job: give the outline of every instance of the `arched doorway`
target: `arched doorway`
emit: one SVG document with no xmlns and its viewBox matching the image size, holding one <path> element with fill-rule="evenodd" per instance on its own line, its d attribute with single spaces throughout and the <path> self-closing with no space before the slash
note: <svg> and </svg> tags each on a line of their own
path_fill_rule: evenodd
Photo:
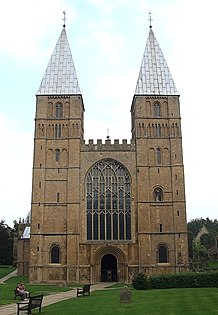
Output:
<svg viewBox="0 0 218 315">
<path fill-rule="evenodd" d="M 103 256 L 101 260 L 101 281 L 104 282 L 112 282 L 110 281 L 116 282 L 118 281 L 117 276 L 117 257 L 112 254 L 107 254 Z"/>
</svg>

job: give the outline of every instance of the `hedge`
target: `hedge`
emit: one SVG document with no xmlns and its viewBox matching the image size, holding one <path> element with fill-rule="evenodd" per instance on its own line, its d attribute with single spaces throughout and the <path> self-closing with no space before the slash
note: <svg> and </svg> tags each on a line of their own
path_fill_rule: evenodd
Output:
<svg viewBox="0 0 218 315">
<path fill-rule="evenodd" d="M 202 272 L 200 273 L 185 273 L 171 274 L 167 274 L 155 276 L 150 276 L 148 277 L 144 275 L 144 277 L 140 274 L 134 277 L 132 284 L 135 289 L 139 289 L 143 290 L 151 288 L 152 289 L 176 288 L 187 288 L 218 287 L 218 272 Z"/>
</svg>

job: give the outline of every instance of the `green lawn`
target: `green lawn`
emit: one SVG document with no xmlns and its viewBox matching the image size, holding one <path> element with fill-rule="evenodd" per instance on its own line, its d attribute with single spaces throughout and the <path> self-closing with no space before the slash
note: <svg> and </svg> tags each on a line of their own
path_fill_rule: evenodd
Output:
<svg viewBox="0 0 218 315">
<path fill-rule="evenodd" d="M 5 276 L 15 270 L 17 268 L 10 266 L 0 265 L 0 278 L 1 278 Z"/>
<path fill-rule="evenodd" d="M 170 289 L 158 290 L 140 291 L 132 289 L 132 302 L 129 304 L 121 304 L 119 300 L 119 295 L 120 289 L 114 289 L 102 291 L 94 291 L 90 296 L 72 299 L 47 306 L 42 308 L 42 315 L 58 315 L 61 313 L 65 315 L 112 315 L 175 315 L 211 315 L 218 314 L 218 288 L 197 288 L 195 289 Z"/>
<path fill-rule="evenodd" d="M 3 304 L 7 304 L 14 303 L 14 290 L 18 282 L 22 282 L 25 283 L 26 288 L 30 293 L 31 291 L 31 295 L 43 294 L 45 295 L 59 292 L 63 291 L 67 291 L 72 289 L 76 286 L 70 285 L 69 285 L 65 287 L 57 285 L 37 284 L 39 285 L 33 284 L 29 284 L 28 281 L 28 277 L 24 276 L 16 276 L 9 279 L 4 283 L 6 284 L 0 284 L 0 305 Z M 16 299 L 19 300 L 19 298 Z"/>
<path fill-rule="evenodd" d="M 121 304 L 119 300 L 120 289 L 122 286 L 116 285 L 107 290 L 98 291 L 92 292 L 90 296 L 75 298 L 50 305 L 42 308 L 41 315 L 73 315 L 112 315 L 196 315 L 218 315 L 218 288 L 201 288 L 173 289 L 151 290 L 142 291 L 133 289 L 130 285 L 129 287 L 132 293 L 132 302 L 128 304 Z M 63 287 L 56 285 L 47 285 L 43 284 L 37 285 L 28 283 L 28 278 L 24 276 L 11 277 L 5 284 L 0 285 L 0 304 L 8 304 L 14 302 L 14 296 L 13 291 L 18 281 L 19 282 L 24 282 L 28 290 L 34 295 L 41 294 L 45 295 L 69 290 L 74 288 L 78 285 Z M 36 309 L 33 314 L 37 313 Z"/>
</svg>

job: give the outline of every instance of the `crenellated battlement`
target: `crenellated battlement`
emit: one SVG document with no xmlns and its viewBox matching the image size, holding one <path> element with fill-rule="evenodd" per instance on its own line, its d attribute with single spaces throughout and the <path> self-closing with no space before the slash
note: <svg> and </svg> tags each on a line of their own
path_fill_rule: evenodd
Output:
<svg viewBox="0 0 218 315">
<path fill-rule="evenodd" d="M 130 143 L 127 142 L 127 139 L 120 140 L 115 138 L 112 144 L 111 139 L 101 140 L 103 139 L 97 139 L 97 143 L 96 141 L 95 143 L 93 139 L 89 139 L 87 144 L 84 139 L 84 144 L 82 148 L 82 151 L 106 151 L 134 151 L 135 149 L 135 144 L 133 140 L 130 140 Z"/>
</svg>

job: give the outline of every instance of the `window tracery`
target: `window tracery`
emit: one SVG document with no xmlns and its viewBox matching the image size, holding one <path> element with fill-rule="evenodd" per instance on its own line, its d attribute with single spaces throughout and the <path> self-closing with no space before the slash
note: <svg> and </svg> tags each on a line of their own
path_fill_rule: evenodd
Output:
<svg viewBox="0 0 218 315">
<path fill-rule="evenodd" d="M 86 204 L 87 226 L 87 240 L 131 240 L 131 187 L 130 176 L 127 170 L 119 163 L 111 159 L 106 159 L 98 162 L 93 166 L 87 175 L 86 182 Z"/>
</svg>

